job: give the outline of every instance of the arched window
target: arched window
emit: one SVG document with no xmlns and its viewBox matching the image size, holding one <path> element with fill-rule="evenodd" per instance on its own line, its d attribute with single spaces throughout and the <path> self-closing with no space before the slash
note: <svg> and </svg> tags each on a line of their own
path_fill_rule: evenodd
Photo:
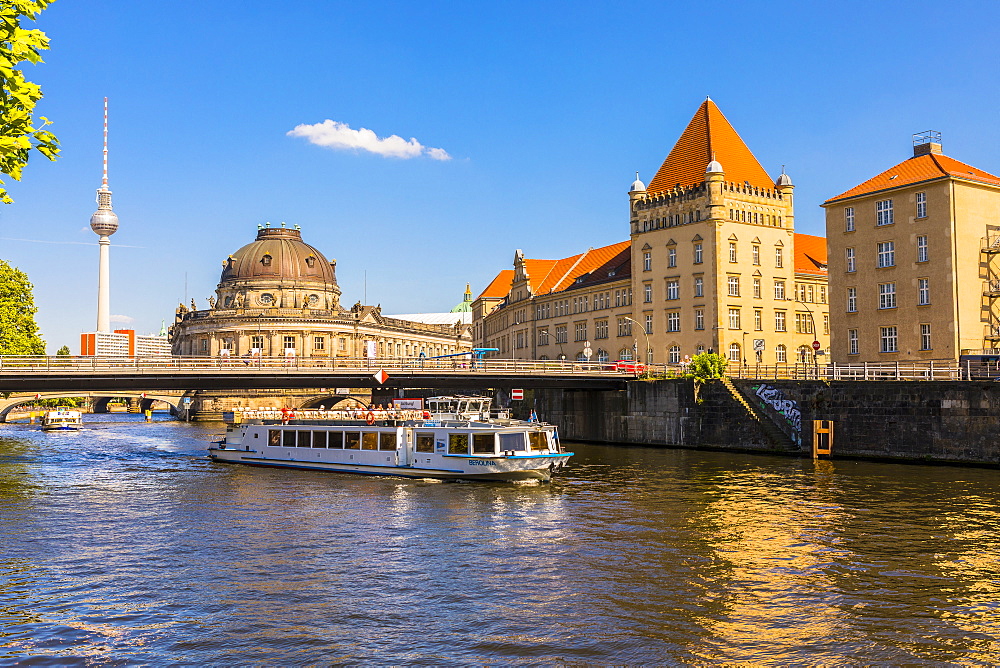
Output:
<svg viewBox="0 0 1000 668">
<path fill-rule="evenodd" d="M 701 354 L 705 353 L 706 349 L 704 345 L 702 344 L 698 344 L 696 348 L 696 354 Z"/>
<path fill-rule="evenodd" d="M 740 353 L 740 344 L 734 342 L 730 344 L 728 351 L 728 360 L 732 362 L 739 362 L 741 358 Z"/>
<path fill-rule="evenodd" d="M 810 354 L 812 351 L 811 347 L 803 345 L 797 349 L 797 354 L 798 362 L 804 363 L 808 361 Z"/>
<path fill-rule="evenodd" d="M 680 348 L 677 344 L 669 347 L 668 352 L 668 363 L 672 364 L 676 364 L 680 362 Z"/>
<path fill-rule="evenodd" d="M 778 344 L 775 349 L 776 361 L 778 363 L 784 363 L 787 361 L 786 356 L 786 346 L 783 344 Z"/>
<path fill-rule="evenodd" d="M 625 347 L 627 348 L 622 348 L 619 352 L 619 360 L 632 360 L 633 356 L 633 352 L 631 348 Z"/>
<path fill-rule="evenodd" d="M 272 262 L 272 256 L 268 253 L 266 253 L 266 254 L 262 256 L 261 262 L 263 266 L 271 266 Z"/>
<path fill-rule="evenodd" d="M 609 358 L 608 352 L 603 349 L 598 348 L 597 353 L 597 362 L 607 362 Z"/>
</svg>

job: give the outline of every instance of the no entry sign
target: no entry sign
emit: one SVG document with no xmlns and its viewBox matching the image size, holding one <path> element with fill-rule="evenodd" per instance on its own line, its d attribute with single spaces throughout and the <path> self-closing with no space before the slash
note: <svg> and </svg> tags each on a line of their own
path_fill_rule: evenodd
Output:
<svg viewBox="0 0 1000 668">
<path fill-rule="evenodd" d="M 523 389 L 511 389 L 511 400 L 523 400 Z"/>
</svg>

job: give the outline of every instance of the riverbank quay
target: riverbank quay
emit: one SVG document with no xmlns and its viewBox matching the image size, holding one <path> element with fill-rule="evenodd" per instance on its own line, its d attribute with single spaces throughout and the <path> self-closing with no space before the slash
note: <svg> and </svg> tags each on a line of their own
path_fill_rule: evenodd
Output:
<svg viewBox="0 0 1000 668">
<path fill-rule="evenodd" d="M 745 380 L 728 378 L 703 382 L 686 379 L 629 382 L 625 391 L 535 390 L 526 396 L 542 420 L 556 424 L 564 440 L 812 456 L 815 430 L 832 426 L 834 435 L 830 457 L 987 466 L 1000 466 L 1000 383 L 985 381 L 892 381 Z"/>
</svg>

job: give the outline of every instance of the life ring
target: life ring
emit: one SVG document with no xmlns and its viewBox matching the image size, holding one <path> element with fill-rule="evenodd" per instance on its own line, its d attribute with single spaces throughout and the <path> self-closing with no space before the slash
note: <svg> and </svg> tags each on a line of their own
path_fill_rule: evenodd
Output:
<svg viewBox="0 0 1000 668">
<path fill-rule="evenodd" d="M 366 416 L 366 421 L 368 425 L 373 425 L 375 421 L 375 416 L 373 412 L 371 411 L 370 410 Z"/>
</svg>

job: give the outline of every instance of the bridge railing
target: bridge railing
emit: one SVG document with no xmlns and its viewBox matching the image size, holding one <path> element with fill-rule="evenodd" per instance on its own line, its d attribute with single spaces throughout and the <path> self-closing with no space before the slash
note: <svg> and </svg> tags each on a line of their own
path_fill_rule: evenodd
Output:
<svg viewBox="0 0 1000 668">
<path fill-rule="evenodd" d="M 634 376 L 643 371 L 642 365 L 619 365 L 614 363 L 561 360 L 530 360 L 498 359 L 474 360 L 450 358 L 438 359 L 413 357 L 387 358 L 260 357 L 115 356 L 0 356 L 0 373 L 78 373 L 82 375 L 102 371 L 127 374 L 150 372 L 233 373 L 263 373 L 312 374 L 328 369 L 332 374 L 364 371 L 374 373 L 382 369 L 391 374 L 418 375 L 422 373 L 498 373 L 508 375 L 566 374 Z M 650 373 L 664 375 L 669 371 L 667 365 L 647 365 Z"/>
<path fill-rule="evenodd" d="M 811 363 L 795 363 L 768 365 L 730 363 L 726 369 L 726 374 L 731 377 L 744 379 L 831 380 L 948 380 L 981 379 L 975 368 L 948 360 L 928 360 L 924 361 L 847 364 L 838 364 L 834 363 L 819 365 Z"/>
</svg>

